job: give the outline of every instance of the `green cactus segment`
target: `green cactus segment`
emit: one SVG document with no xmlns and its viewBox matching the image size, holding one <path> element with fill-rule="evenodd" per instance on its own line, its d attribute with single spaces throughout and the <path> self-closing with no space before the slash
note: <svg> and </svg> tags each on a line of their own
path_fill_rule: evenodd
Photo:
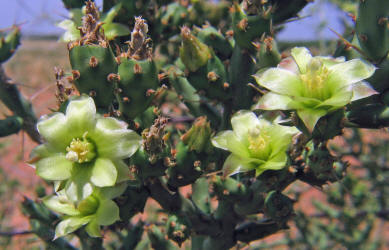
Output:
<svg viewBox="0 0 389 250">
<path fill-rule="evenodd" d="M 204 213 L 209 214 L 211 211 L 211 205 L 210 201 L 211 198 L 209 194 L 209 186 L 208 182 L 206 178 L 200 178 L 196 180 L 196 181 L 192 186 L 192 199 L 196 206 Z"/>
<path fill-rule="evenodd" d="M 236 202 L 236 201 L 244 198 L 248 191 L 246 188 L 246 186 L 242 183 L 232 178 L 228 177 L 224 177 L 216 176 L 212 181 L 212 185 L 214 193 L 219 197 L 232 202 Z"/>
<path fill-rule="evenodd" d="M 316 147 L 315 147 L 310 143 L 307 148 L 306 156 L 307 160 L 306 161 L 309 167 L 309 170 L 312 171 L 316 178 L 320 180 L 327 181 L 336 181 L 336 177 L 334 173 L 334 165 L 336 158 L 331 155 L 324 142 Z"/>
<path fill-rule="evenodd" d="M 200 41 L 197 37 L 193 36 L 189 28 L 184 26 L 181 31 L 182 42 L 182 46 L 180 48 L 180 58 L 186 67 L 190 72 L 196 72 L 200 68 L 206 65 L 212 56 L 212 52 L 208 46 Z"/>
<path fill-rule="evenodd" d="M 389 51 L 389 24 L 388 20 L 389 14 L 389 2 L 380 0 L 373 0 L 363 1 L 361 0 L 359 4 L 358 17 L 356 23 L 356 29 L 359 42 L 363 50 L 367 54 L 368 58 L 376 62 L 379 62 L 386 57 Z"/>
<path fill-rule="evenodd" d="M 13 134 L 18 133 L 22 128 L 23 123 L 23 119 L 21 117 L 15 116 L 10 116 L 12 117 L 8 117 L 2 120 L 0 120 L 0 137 L 4 137 Z"/>
<path fill-rule="evenodd" d="M 270 34 L 271 20 L 271 15 L 269 11 L 265 11 L 257 14 L 258 15 L 248 15 L 245 13 L 236 1 L 231 10 L 233 30 L 234 34 L 234 38 L 236 42 L 236 44 L 243 48 L 252 50 L 254 47 L 252 43 L 255 38 L 260 38 L 264 34 Z"/>
<path fill-rule="evenodd" d="M 281 54 L 278 49 L 276 42 L 272 37 L 268 37 L 264 39 L 263 43 L 260 44 L 260 48 L 258 54 L 258 63 L 259 68 L 275 67 L 280 63 L 281 59 Z"/>
<path fill-rule="evenodd" d="M 85 4 L 85 0 L 62 0 L 63 3 L 66 8 L 69 9 L 82 8 Z"/>
<path fill-rule="evenodd" d="M 147 199 L 149 194 L 148 193 L 144 188 L 131 185 L 129 185 L 123 195 L 119 197 L 116 199 L 119 206 L 120 212 L 120 217 L 123 222 L 127 222 L 135 215 L 140 212 L 143 212 Z"/>
<path fill-rule="evenodd" d="M 190 237 L 191 231 L 191 227 L 190 222 L 186 219 L 182 217 L 178 217 L 174 215 L 170 215 L 168 219 L 166 225 L 166 231 L 168 238 L 174 241 L 178 244 L 179 247 L 181 247 L 182 243 Z"/>
<path fill-rule="evenodd" d="M 252 76 L 254 72 L 255 68 L 255 63 L 250 54 L 242 49 L 238 46 L 236 46 L 233 52 L 230 64 L 229 74 L 231 89 L 232 94 L 233 92 L 233 101 L 232 105 L 235 110 L 245 109 L 249 109 L 252 104 L 253 97 L 257 93 L 247 85 L 254 80 Z M 229 123 L 229 120 L 224 122 Z"/>
<path fill-rule="evenodd" d="M 346 115 L 349 121 L 355 124 L 360 127 L 365 128 L 381 128 L 389 126 L 389 109 L 388 105 L 376 103 L 375 104 L 371 104 L 360 107 L 356 107 L 349 111 Z"/>
<path fill-rule="evenodd" d="M 204 43 L 213 49 L 217 56 L 224 60 L 224 59 L 228 59 L 231 56 L 232 52 L 232 46 L 230 42 L 217 30 L 213 27 L 209 25 L 207 25 L 202 28 L 195 28 L 194 31 L 196 33 L 196 37 Z"/>
<path fill-rule="evenodd" d="M 210 121 L 212 126 L 217 127 L 220 122 L 220 115 L 216 109 L 209 104 L 207 100 L 199 95 L 194 87 L 188 82 L 187 78 L 183 76 L 183 73 L 179 69 L 171 66 L 168 70 L 169 83 L 173 86 L 176 91 L 182 98 L 183 103 L 187 106 L 193 116 L 197 117 L 206 115 Z"/>
<path fill-rule="evenodd" d="M 204 95 L 212 99 L 225 100 L 230 98 L 229 90 L 227 80 L 227 74 L 224 66 L 221 61 L 206 44 L 202 43 L 198 38 L 191 34 L 191 31 L 186 27 L 182 28 L 181 36 L 183 41 L 180 50 L 180 57 L 182 62 L 189 71 L 188 77 L 187 78 L 191 85 L 199 91 L 204 92 Z"/>
<path fill-rule="evenodd" d="M 204 152 L 208 152 L 212 149 L 211 138 L 212 131 L 210 125 L 211 124 L 207 121 L 206 117 L 198 117 L 194 123 L 194 124 L 181 138 L 184 143 L 189 146 L 190 150 L 195 151 L 198 153 Z"/>
<path fill-rule="evenodd" d="M 120 81 L 118 83 L 118 91 L 116 91 L 116 96 L 119 103 L 119 109 L 126 118 L 133 119 L 145 111 L 151 104 L 155 92 L 159 85 L 158 72 L 155 63 L 150 60 L 138 60 L 123 58 L 121 58 L 121 63 L 118 68 L 118 73 L 120 77 Z"/>
<path fill-rule="evenodd" d="M 267 3 L 271 6 L 273 14 L 272 17 L 273 22 L 276 24 L 283 22 L 291 18 L 296 17 L 297 17 L 297 15 L 309 2 L 313 2 L 313 0 L 271 0 Z"/>
<path fill-rule="evenodd" d="M 76 46 L 70 49 L 69 53 L 70 63 L 73 70 L 74 83 L 80 93 L 82 93 L 92 96 L 98 109 L 99 108 L 106 110 L 111 104 L 114 99 L 115 79 L 111 79 L 112 74 L 116 73 L 118 67 L 112 51 L 109 46 L 106 48 L 95 45 L 84 45 L 80 46 Z"/>
<path fill-rule="evenodd" d="M 21 38 L 20 28 L 16 26 L 13 26 L 10 32 L 7 34 L 0 32 L 0 64 L 8 60 L 14 53 L 17 48 L 20 44 L 20 36 Z"/>
<path fill-rule="evenodd" d="M 273 191 L 269 192 L 265 200 L 265 215 L 267 216 L 276 222 L 282 224 L 286 223 L 290 215 L 292 214 L 293 210 L 293 201 L 288 197 L 277 191 Z"/>
<path fill-rule="evenodd" d="M 166 6 L 166 9 L 162 8 L 159 14 L 160 22 L 161 25 L 157 28 L 157 31 L 162 35 L 166 34 L 168 38 L 171 35 L 177 34 L 179 30 L 178 28 L 185 24 L 187 21 L 189 13 L 187 6 L 183 6 L 182 4 L 178 2 L 174 2 Z"/>
<path fill-rule="evenodd" d="M 144 222 L 140 220 L 138 222 L 129 229 L 127 230 L 123 230 L 119 235 L 119 239 L 121 243 L 122 241 L 122 248 L 120 249 L 136 249 L 136 248 L 141 241 L 144 230 Z"/>
<path fill-rule="evenodd" d="M 189 146 L 184 144 L 183 142 L 179 142 L 175 149 L 177 150 L 176 157 L 176 165 L 169 168 L 167 173 L 169 177 L 168 181 L 168 185 L 174 187 L 178 187 L 187 185 L 193 183 L 200 177 L 202 173 L 201 166 L 205 162 L 201 162 L 198 155 L 193 151 L 191 151 Z"/>
<path fill-rule="evenodd" d="M 154 225 L 151 225 L 146 228 L 147 234 L 151 244 L 151 247 L 154 249 L 165 250 L 174 250 L 179 249 L 173 245 L 169 240 L 165 238 L 165 233 L 161 231 L 158 227 Z"/>
</svg>

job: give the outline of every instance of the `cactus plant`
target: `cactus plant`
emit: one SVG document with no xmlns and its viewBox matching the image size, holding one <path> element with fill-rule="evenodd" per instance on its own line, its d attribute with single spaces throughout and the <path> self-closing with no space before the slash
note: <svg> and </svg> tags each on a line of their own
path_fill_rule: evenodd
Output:
<svg viewBox="0 0 389 250">
<path fill-rule="evenodd" d="M 341 180 L 346 174 L 346 163 L 329 148 L 329 140 L 343 133 L 345 127 L 381 128 L 389 126 L 387 71 L 387 3 L 380 8 L 375 0 L 360 1 L 353 44 L 344 38 L 334 56 L 313 56 L 308 48 L 280 46 L 276 36 L 282 25 L 298 15 L 299 11 L 311 1 L 252 0 L 211 2 L 202 0 L 146 1 L 104 0 L 101 11 L 93 1 L 64 1 L 65 6 L 69 8 L 73 19 L 61 24 L 67 28 L 68 49 L 71 72 L 58 74 L 58 84 L 65 75 L 76 91 L 57 94 L 59 108 L 36 122 L 30 105 L 21 96 L 16 87 L 5 80 L 0 81 L 0 99 L 9 107 L 14 115 L 0 121 L 0 126 L 8 126 L 0 133 L 2 137 L 28 128 L 26 121 L 35 124 L 43 143 L 33 150 L 29 162 L 36 170 L 37 175 L 53 184 L 53 192 L 39 201 L 25 200 L 23 206 L 34 232 L 49 246 L 67 248 L 74 247 L 66 240 L 68 235 L 78 236 L 83 249 L 99 249 L 109 245 L 115 249 L 176 249 L 183 246 L 195 249 L 227 249 L 257 240 L 288 228 L 288 222 L 295 214 L 292 199 L 285 189 L 298 180 L 316 187 Z M 12 32 L 0 44 L 4 62 L 17 47 L 17 35 Z M 160 206 L 157 214 L 137 221 L 135 216 L 148 208 L 149 200 L 155 200 Z M 338 231 L 333 228 L 328 230 L 334 238 Z M 321 206 L 320 210 L 331 213 L 331 208 Z M 300 217 L 297 227 L 301 228 L 305 218 Z M 365 189 L 350 183 L 352 189 Z M 167 112 L 178 108 L 178 115 Z M 346 218 L 356 218 L 345 212 Z M 350 53 L 349 48 L 354 48 L 357 52 Z M 348 61 L 339 54 L 349 56 Z M 369 17 L 377 15 L 378 20 Z"/>
</svg>

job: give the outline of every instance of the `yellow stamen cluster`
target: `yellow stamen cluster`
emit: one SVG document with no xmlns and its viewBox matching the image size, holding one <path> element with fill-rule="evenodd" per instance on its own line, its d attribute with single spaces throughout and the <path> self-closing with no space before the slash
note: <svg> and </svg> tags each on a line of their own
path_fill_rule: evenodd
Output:
<svg viewBox="0 0 389 250">
<path fill-rule="evenodd" d="M 94 159 L 96 155 L 94 145 L 90 142 L 87 140 L 86 135 L 87 137 L 87 132 L 85 132 L 82 138 L 83 139 L 77 138 L 73 138 L 73 139 L 70 144 L 66 149 L 67 152 L 66 157 L 69 161 L 76 162 L 80 163 L 89 162 Z"/>
<path fill-rule="evenodd" d="M 305 74 L 301 74 L 300 77 L 305 86 L 304 87 L 304 93 L 306 97 L 314 98 L 324 100 L 328 98 L 324 90 L 326 86 L 325 87 L 325 82 L 328 77 L 329 73 L 328 68 L 324 66 L 320 59 L 313 58 L 307 67 L 307 70 Z"/>
<path fill-rule="evenodd" d="M 263 159 L 267 157 L 269 149 L 268 144 L 270 137 L 266 132 L 267 131 L 260 131 L 258 127 L 254 129 L 250 130 L 248 134 L 248 140 L 249 144 L 248 148 L 252 156 L 258 158 Z"/>
</svg>

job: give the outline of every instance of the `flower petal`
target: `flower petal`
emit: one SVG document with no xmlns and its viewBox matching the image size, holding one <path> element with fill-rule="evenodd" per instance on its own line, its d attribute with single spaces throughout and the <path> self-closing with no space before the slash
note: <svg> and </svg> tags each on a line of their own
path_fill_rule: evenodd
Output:
<svg viewBox="0 0 389 250">
<path fill-rule="evenodd" d="M 306 73 L 307 66 L 310 61 L 312 58 L 312 57 L 308 49 L 304 47 L 296 47 L 291 50 L 291 54 L 293 58 L 297 64 L 301 73 L 303 74 Z"/>
<path fill-rule="evenodd" d="M 225 161 L 223 167 L 223 174 L 224 176 L 228 176 L 236 174 L 241 172 L 245 172 L 254 169 L 254 166 L 251 161 L 247 157 L 246 159 L 238 156 L 234 154 L 230 154 Z"/>
<path fill-rule="evenodd" d="M 128 183 L 124 182 L 111 187 L 104 187 L 96 190 L 97 194 L 104 199 L 113 199 L 121 195 L 125 190 L 127 186 L 127 184 Z"/>
<path fill-rule="evenodd" d="M 141 137 L 135 132 L 126 128 L 126 125 L 113 118 L 101 118 L 97 120 L 95 131 L 92 132 L 91 137 L 94 140 L 99 156 L 108 158 L 113 159 L 113 158 L 122 159 L 127 158 L 131 156 L 137 151 L 141 144 Z"/>
<path fill-rule="evenodd" d="M 92 217 L 91 216 L 88 216 L 84 217 L 71 217 L 64 220 L 59 223 L 56 227 L 54 240 L 60 237 L 64 236 L 73 232 L 82 226 L 86 224 L 90 221 Z"/>
<path fill-rule="evenodd" d="M 111 160 L 103 158 L 97 158 L 91 171 L 91 177 L 90 179 L 93 184 L 99 187 L 111 186 L 115 185 L 117 178 L 118 171 L 117 170 L 115 166 Z"/>
<path fill-rule="evenodd" d="M 257 104 L 255 105 L 254 109 L 271 110 L 286 110 L 291 109 L 289 105 L 292 101 L 293 100 L 289 97 L 285 95 L 281 95 L 274 93 L 270 92 L 261 97 L 261 98 Z"/>
<path fill-rule="evenodd" d="M 253 75 L 259 85 L 264 87 L 274 92 L 279 94 L 290 95 L 298 95 L 301 93 L 302 83 L 300 77 L 296 74 L 290 71 L 280 68 L 270 68 L 263 73 L 258 75 Z"/>
<path fill-rule="evenodd" d="M 267 170 L 279 170 L 285 167 L 286 165 L 287 160 L 287 156 L 286 153 L 282 152 L 280 152 L 280 153 L 265 163 L 256 168 L 256 176 L 258 176 Z"/>
<path fill-rule="evenodd" d="M 117 170 L 117 178 L 116 183 L 124 182 L 125 181 L 129 180 L 130 176 L 130 172 L 129 167 L 125 164 L 123 160 L 113 160 L 113 162 Z"/>
<path fill-rule="evenodd" d="M 303 122 L 304 124 L 307 128 L 310 133 L 312 132 L 318 120 L 327 113 L 325 110 L 319 110 L 305 109 L 303 110 L 297 110 L 297 113 L 300 118 Z"/>
<path fill-rule="evenodd" d="M 237 155 L 244 157 L 248 157 L 251 155 L 250 154 L 246 146 L 239 140 L 234 132 L 230 130 L 226 131 L 222 131 L 217 134 L 213 139 L 212 137 L 212 144 L 216 147 L 226 150 L 227 150 Z"/>
<path fill-rule="evenodd" d="M 233 131 L 238 137 L 243 139 L 247 137 L 249 130 L 256 127 L 261 126 L 261 124 L 259 120 L 255 114 L 253 112 L 247 111 L 242 110 L 233 115 L 231 119 L 231 123 L 233 130 Z"/>
<path fill-rule="evenodd" d="M 327 79 L 327 84 L 332 88 L 336 89 L 340 89 L 361 81 L 368 78 L 374 74 L 375 70 L 375 66 L 367 62 L 363 61 L 359 59 L 352 59 L 354 60 L 347 61 L 343 63 L 335 64 L 329 68 L 330 72 Z M 332 90 L 335 91 L 337 90 Z"/>
<path fill-rule="evenodd" d="M 47 142 L 58 150 L 64 150 L 68 146 L 72 139 L 68 134 L 68 130 L 66 124 L 67 120 L 64 114 L 60 113 L 55 113 L 50 116 L 43 116 L 37 124 L 37 128 L 40 134 Z"/>
<path fill-rule="evenodd" d="M 353 95 L 351 101 L 354 101 L 368 97 L 375 94 L 378 94 L 378 92 L 373 89 L 367 82 L 361 81 L 362 82 L 355 83 L 352 88 Z"/>
<path fill-rule="evenodd" d="M 36 171 L 37 175 L 47 180 L 63 180 L 67 179 L 71 176 L 71 172 L 73 164 L 73 163 L 67 160 L 64 154 L 55 154 L 44 158 L 40 160 L 35 164 L 36 167 Z"/>
<path fill-rule="evenodd" d="M 271 146 L 272 150 L 270 155 L 269 157 L 270 159 L 281 153 L 286 155 L 286 151 L 291 142 L 293 136 L 298 133 L 298 130 L 294 127 L 281 126 L 276 124 L 275 124 L 269 129 L 269 134 L 271 138 Z"/>
<path fill-rule="evenodd" d="M 66 110 L 67 126 L 72 137 L 81 137 L 85 132 L 93 129 L 96 123 L 96 109 L 95 104 L 92 98 L 83 96 L 81 98 L 71 101 L 68 105 Z"/>
<path fill-rule="evenodd" d="M 46 206 L 50 209 L 56 212 L 68 215 L 75 216 L 80 215 L 80 213 L 75 207 L 72 203 L 61 200 L 58 196 L 50 196 L 43 198 L 43 200 L 42 200 L 45 206 Z"/>
<path fill-rule="evenodd" d="M 353 94 L 354 93 L 346 88 L 345 88 L 341 90 L 340 90 L 336 93 L 330 98 L 324 101 L 315 107 L 318 107 L 316 108 L 326 109 L 329 110 L 334 108 L 332 107 L 336 107 L 337 108 L 345 106 L 350 102 Z"/>
<path fill-rule="evenodd" d="M 103 225 L 105 226 L 113 224 L 116 221 L 120 219 L 119 214 L 119 209 L 115 202 L 111 200 L 101 200 L 100 203 L 99 207 L 96 213 L 96 217 L 98 225 Z"/>
<path fill-rule="evenodd" d="M 281 60 L 281 62 L 276 66 L 279 68 L 287 70 L 292 72 L 296 74 L 299 74 L 300 72 L 298 66 L 295 61 L 292 57 L 288 57 Z"/>
<path fill-rule="evenodd" d="M 86 164 L 81 165 L 75 164 L 73 167 L 72 172 L 72 176 L 67 182 L 65 187 L 65 191 L 68 198 L 73 202 L 78 202 L 85 199 L 92 194 L 93 190 L 93 186 L 90 182 L 92 169 L 92 166 L 84 165 Z"/>
<path fill-rule="evenodd" d="M 100 237 L 102 236 L 100 231 L 100 227 L 97 222 L 97 219 L 95 218 L 93 218 L 88 224 L 85 228 L 85 229 L 89 236 L 94 237 Z"/>
</svg>

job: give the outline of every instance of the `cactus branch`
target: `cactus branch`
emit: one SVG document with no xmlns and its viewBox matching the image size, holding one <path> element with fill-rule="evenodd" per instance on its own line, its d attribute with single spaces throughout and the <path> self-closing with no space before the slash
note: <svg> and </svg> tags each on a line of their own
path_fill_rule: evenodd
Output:
<svg viewBox="0 0 389 250">
<path fill-rule="evenodd" d="M 26 131 L 30 138 L 39 144 L 41 142 L 41 138 L 36 128 L 37 119 L 33 110 L 31 103 L 23 97 L 17 88 L 17 84 L 13 83 L 7 76 L 2 66 L 0 64 L 0 100 L 16 115 L 22 118 L 23 122 L 22 129 Z"/>
</svg>

